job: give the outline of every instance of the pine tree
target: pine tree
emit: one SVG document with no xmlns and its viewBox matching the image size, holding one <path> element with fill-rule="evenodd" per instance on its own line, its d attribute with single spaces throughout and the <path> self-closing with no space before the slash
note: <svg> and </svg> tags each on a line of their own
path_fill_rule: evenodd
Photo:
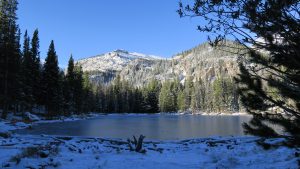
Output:
<svg viewBox="0 0 300 169">
<path fill-rule="evenodd" d="M 181 88 L 178 93 L 177 102 L 178 107 L 177 105 L 178 108 L 177 109 L 181 111 L 183 111 L 187 110 L 187 105 L 185 103 L 185 94 L 183 90 Z"/>
<path fill-rule="evenodd" d="M 73 90 L 72 93 L 74 101 L 75 107 L 75 112 L 78 113 L 82 112 L 82 105 L 83 101 L 82 101 L 84 89 L 84 85 L 83 72 L 81 66 L 77 65 L 75 65 L 74 70 L 74 83 L 72 87 L 70 88 Z M 93 95 L 92 89 L 88 89 L 90 93 L 90 96 L 93 97 Z M 89 79 L 84 79 L 87 80 L 89 81 Z M 93 107 L 95 106 L 93 103 Z M 86 81 L 85 83 L 87 83 Z M 93 99 L 95 98 L 91 98 Z"/>
<path fill-rule="evenodd" d="M 96 105 L 96 112 L 105 112 L 105 97 L 104 88 L 102 84 L 98 84 L 96 87 L 96 93 L 95 95 L 96 103 L 95 107 Z"/>
<path fill-rule="evenodd" d="M 165 112 L 173 112 L 177 110 L 177 102 L 178 84 L 175 82 L 166 81 L 162 86 L 159 96 L 159 103 L 160 111 Z"/>
<path fill-rule="evenodd" d="M 136 113 L 140 113 L 144 111 L 143 108 L 144 108 L 143 103 L 144 105 L 144 100 L 142 92 L 137 88 L 136 88 L 134 92 L 134 98 L 135 98 L 132 105 L 133 109 L 133 112 Z"/>
<path fill-rule="evenodd" d="M 199 83 L 195 82 L 195 84 L 193 86 L 191 98 L 191 104 L 190 108 L 193 112 L 201 110 L 200 109 L 200 102 L 201 98 L 200 96 L 200 92 L 201 91 L 197 90 Z"/>
<path fill-rule="evenodd" d="M 254 0 L 237 1 L 233 0 L 225 1 L 217 1 L 213 0 L 201 1 L 195 0 L 193 5 L 184 5 L 180 1 L 178 13 L 181 17 L 188 16 L 197 16 L 207 21 L 207 24 L 198 25 L 199 30 L 205 32 L 211 32 L 215 35 L 217 35 L 211 43 L 213 46 L 223 45 L 224 39 L 229 36 L 234 37 L 239 44 L 239 51 L 235 54 L 239 54 L 240 73 L 236 81 L 239 82 L 239 93 L 243 104 L 247 112 L 254 116 L 253 120 L 249 123 L 244 125 L 246 132 L 256 135 L 263 136 L 279 136 L 283 134 L 271 126 L 266 124 L 271 123 L 275 124 L 283 129 L 285 133 L 291 135 L 298 145 L 300 141 L 300 74 L 300 35 L 299 30 L 300 26 L 299 17 L 300 9 L 299 11 L 300 0 L 281 1 L 277 0 Z"/>
<path fill-rule="evenodd" d="M 22 55 L 22 67 L 21 65 L 22 71 L 21 70 L 22 76 L 22 106 L 25 111 L 31 111 L 33 103 L 34 103 L 33 90 L 34 81 L 32 72 L 34 60 L 33 61 L 32 55 L 30 49 L 30 38 L 28 35 L 27 31 L 25 31 L 24 38 L 23 48 Z"/>
<path fill-rule="evenodd" d="M 113 102 L 114 107 L 113 111 L 117 113 L 119 113 L 121 110 L 122 105 L 121 90 L 121 86 L 122 88 L 121 83 L 120 77 L 118 74 L 117 77 L 115 79 L 113 86 L 113 98 L 114 104 Z"/>
<path fill-rule="evenodd" d="M 192 93 L 193 87 L 193 82 L 191 76 L 188 76 L 186 79 L 184 86 L 184 93 L 185 97 L 184 98 L 186 109 L 190 108 L 191 104 Z"/>
<path fill-rule="evenodd" d="M 33 84 L 32 89 L 33 87 L 33 91 L 32 93 L 35 106 L 36 105 L 40 105 L 41 103 L 40 92 L 41 94 L 41 89 L 42 83 L 41 85 L 42 72 L 40 59 L 39 44 L 39 34 L 38 29 L 36 29 L 33 34 L 33 36 L 31 42 L 31 48 L 30 50 L 33 62 L 32 67 L 32 72 L 31 70 Z"/>
<path fill-rule="evenodd" d="M 64 111 L 68 111 L 70 113 L 75 112 L 75 102 L 74 98 L 75 84 L 75 78 L 74 61 L 72 55 L 71 55 L 69 60 L 68 65 L 66 77 L 64 85 L 64 97 L 66 106 L 65 108 L 66 110 Z"/>
<path fill-rule="evenodd" d="M 93 91 L 93 87 L 91 83 L 90 82 L 88 73 L 84 73 L 83 76 L 83 91 L 82 98 L 86 98 L 82 101 L 82 111 L 83 113 L 87 113 L 93 111 L 94 111 L 95 107 L 95 96 Z"/>
<path fill-rule="evenodd" d="M 128 112 L 126 113 L 130 112 L 130 95 L 131 87 L 130 89 L 129 85 L 127 81 L 122 81 L 121 84 L 122 82 L 121 95 L 121 112 Z"/>
<path fill-rule="evenodd" d="M 17 4 L 17 0 L 0 0 L 0 107 L 3 111 L 2 113 L 2 117 L 5 118 L 9 110 L 15 110 L 16 106 L 13 105 L 17 103 L 17 98 L 20 93 L 18 93 L 19 81 L 19 77 L 18 72 L 19 74 L 20 58 L 20 46 L 19 41 L 18 26 L 16 22 L 17 18 L 16 12 L 18 3 Z"/>
<path fill-rule="evenodd" d="M 63 99 L 62 108 L 63 111 L 66 116 L 70 115 L 72 111 L 70 109 L 70 91 L 69 84 L 67 79 L 67 75 L 65 75 L 63 79 L 62 86 Z"/>
<path fill-rule="evenodd" d="M 61 114 L 62 94 L 62 85 L 60 71 L 58 65 L 58 58 L 55 49 L 54 43 L 55 42 L 51 41 L 43 69 L 43 84 L 44 88 L 43 89 L 44 99 L 44 103 L 49 116 L 54 116 L 59 115 L 60 112 Z"/>
<path fill-rule="evenodd" d="M 39 55 L 39 43 L 38 32 L 39 31 L 35 30 L 31 43 L 31 48 L 30 45 L 30 39 L 28 35 L 27 31 L 25 32 L 24 39 L 22 57 L 23 55 L 21 67 L 22 69 L 21 73 L 22 81 L 22 103 L 21 105 L 25 111 L 32 111 L 33 106 L 36 105 L 40 104 L 41 83 L 41 67 Z"/>
<path fill-rule="evenodd" d="M 146 105 L 147 103 L 148 107 L 146 110 L 147 112 L 151 113 L 155 113 L 159 111 L 159 106 L 158 108 L 159 102 L 158 104 L 159 98 L 159 94 L 161 86 L 160 85 L 158 81 L 154 79 L 155 80 L 150 81 L 150 82 L 146 88 L 145 89 L 145 94 L 144 94 Z"/>
</svg>

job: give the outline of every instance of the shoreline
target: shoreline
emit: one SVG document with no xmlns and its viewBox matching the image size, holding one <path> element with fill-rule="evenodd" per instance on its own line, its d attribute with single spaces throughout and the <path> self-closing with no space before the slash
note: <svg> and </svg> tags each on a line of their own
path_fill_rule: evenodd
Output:
<svg viewBox="0 0 300 169">
<path fill-rule="evenodd" d="M 103 138 L 97 137 L 53 135 L 27 135 L 15 134 L 12 130 L 25 128 L 25 125 L 14 125 L 11 123 L 0 120 L 0 168 L 11 168 L 15 169 L 30 168 L 38 169 L 42 166 L 46 168 L 72 169 L 91 168 L 100 168 L 117 169 L 121 168 L 128 169 L 137 168 L 135 169 L 170 168 L 175 169 L 190 168 L 194 169 L 203 167 L 211 169 L 218 168 L 288 168 L 295 169 L 299 167 L 298 162 L 300 158 L 294 154 L 300 153 L 299 148 L 289 148 L 281 145 L 285 138 L 270 138 L 268 139 L 255 136 L 214 136 L 210 137 L 176 140 L 145 140 L 142 145 L 142 151 L 138 152 L 132 151 L 127 140 L 123 139 Z M 67 118 L 62 120 L 83 120 L 88 118 Z M 272 148 L 265 149 L 259 144 L 266 144 Z M 5 130 L 10 133 L 6 135 L 1 135 L 1 131 Z M 27 126 L 38 124 L 38 121 Z M 60 120 L 53 120 L 52 122 L 56 121 L 63 122 Z M 92 119 L 96 116 L 90 116 Z M 50 121 L 41 121 L 45 123 Z"/>
<path fill-rule="evenodd" d="M 52 119 L 45 119 L 36 115 L 29 113 L 29 116 L 34 116 L 33 120 L 29 121 L 31 122 L 27 122 L 19 116 L 14 116 L 10 117 L 10 120 L 6 120 L 0 119 L 0 133 L 13 131 L 14 130 L 24 129 L 29 128 L 33 125 L 41 124 L 46 123 L 53 123 L 62 122 L 79 121 L 84 120 L 95 119 L 100 117 L 111 116 L 164 116 L 247 116 L 252 117 L 249 114 L 240 112 L 241 113 L 209 113 L 201 112 L 197 113 L 187 112 L 179 112 L 175 113 L 169 112 L 162 112 L 160 113 L 93 113 L 76 115 L 66 116 L 62 116 Z"/>
</svg>

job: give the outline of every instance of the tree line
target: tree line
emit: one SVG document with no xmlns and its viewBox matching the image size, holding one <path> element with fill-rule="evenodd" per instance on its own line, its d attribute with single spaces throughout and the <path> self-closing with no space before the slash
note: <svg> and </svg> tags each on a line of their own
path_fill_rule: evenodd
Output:
<svg viewBox="0 0 300 169">
<path fill-rule="evenodd" d="M 96 99 L 96 112 L 115 113 L 148 113 L 167 112 L 188 111 L 197 112 L 201 111 L 206 112 L 235 112 L 240 110 L 239 98 L 237 92 L 237 87 L 233 79 L 226 77 L 218 77 L 211 83 L 206 84 L 200 80 L 194 82 L 191 78 L 187 78 L 183 83 L 177 80 L 169 80 L 162 83 L 155 79 L 151 80 L 147 85 L 140 87 L 132 87 L 129 82 L 120 80 L 120 76 L 117 76 L 111 85 L 98 85 L 94 86 Z"/>
<path fill-rule="evenodd" d="M 54 41 L 51 41 L 46 58 L 43 65 L 40 60 L 39 43 L 39 34 L 38 29 L 34 31 L 32 38 L 29 37 L 27 31 L 25 31 L 22 49 L 20 44 L 21 31 L 16 23 L 17 17 L 16 13 L 18 4 L 17 0 L 1 0 L 0 3 L 0 110 L 2 118 L 6 118 L 8 112 L 22 112 L 27 111 L 39 113 L 45 113 L 49 116 L 92 111 L 89 101 L 92 96 L 90 86 L 87 75 L 84 74 L 79 66 L 75 65 L 72 55 L 70 59 L 68 69 L 66 74 L 59 68 L 57 55 L 55 49 Z"/>
<path fill-rule="evenodd" d="M 59 68 L 58 59 L 53 39 L 51 42 L 44 63 L 41 63 L 39 47 L 40 40 L 39 36 L 39 32 L 36 28 L 31 38 L 25 30 L 22 46 L 20 41 L 21 31 L 16 22 L 17 18 L 16 14 L 17 6 L 17 0 L 9 0 L 7 1 L 1 1 L 0 22 L 1 20 L 0 31 L 0 65 L 1 69 L 0 74 L 0 109 L 2 112 L 2 117 L 5 118 L 8 112 L 23 112 L 27 111 L 37 113 L 42 113 L 50 117 L 62 115 L 76 114 L 90 112 L 119 113 L 129 112 L 136 113 L 146 113 L 167 112 L 184 111 L 188 110 L 197 111 L 238 111 L 239 107 L 235 86 L 232 79 L 219 77 L 211 83 L 205 83 L 200 80 L 194 81 L 188 77 L 183 84 L 177 80 L 171 80 L 161 83 L 154 79 L 144 86 L 140 87 L 133 87 L 129 82 L 122 80 L 118 75 L 111 84 L 107 85 L 90 83 L 89 74 L 83 72 L 81 67 L 75 63 L 72 54 L 69 60 L 68 67 L 65 72 Z"/>
</svg>

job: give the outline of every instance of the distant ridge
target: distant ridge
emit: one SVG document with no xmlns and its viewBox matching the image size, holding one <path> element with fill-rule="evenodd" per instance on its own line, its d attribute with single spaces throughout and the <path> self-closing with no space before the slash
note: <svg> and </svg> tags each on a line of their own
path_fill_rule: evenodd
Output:
<svg viewBox="0 0 300 169">
<path fill-rule="evenodd" d="M 234 51 L 234 48 L 228 52 L 212 47 L 206 42 L 176 55 L 171 58 L 164 58 L 152 55 L 148 55 L 135 52 L 129 52 L 123 49 L 119 49 L 103 54 L 83 59 L 78 60 L 77 63 L 80 64 L 85 72 L 90 72 L 90 79 L 96 83 L 109 83 L 119 74 L 120 78 L 127 81 L 134 86 L 143 86 L 153 79 L 156 79 L 162 82 L 169 80 L 180 80 L 183 84 L 186 78 L 192 78 L 193 81 L 201 79 L 208 84 L 219 76 L 227 76 L 234 77 L 238 72 L 237 56 Z M 234 46 L 239 44 L 231 41 L 224 41 L 225 45 Z"/>
</svg>

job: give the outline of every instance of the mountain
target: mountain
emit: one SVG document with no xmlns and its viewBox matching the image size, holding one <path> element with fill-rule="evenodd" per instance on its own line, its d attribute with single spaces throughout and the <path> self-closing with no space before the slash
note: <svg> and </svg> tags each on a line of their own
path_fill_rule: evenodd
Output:
<svg viewBox="0 0 300 169">
<path fill-rule="evenodd" d="M 135 52 L 131 53 L 127 51 L 118 49 L 118 50 L 104 54 L 79 60 L 79 61 L 76 62 L 81 65 L 83 69 L 83 71 L 91 72 L 92 71 L 103 71 L 101 72 L 110 71 L 120 71 L 125 67 L 131 62 L 135 60 L 155 60 L 160 59 L 160 58 L 156 56 L 148 55 L 137 53 Z"/>
<path fill-rule="evenodd" d="M 188 78 L 194 81 L 199 80 L 209 83 L 213 81 L 217 77 L 234 77 L 238 71 L 237 57 L 239 57 L 235 54 L 237 49 L 235 48 L 240 46 L 230 41 L 225 41 L 225 46 L 230 46 L 230 48 L 226 47 L 213 48 L 207 43 L 205 43 L 176 55 L 173 57 L 168 59 L 161 57 L 136 53 L 132 53 L 124 50 L 118 50 L 101 55 L 91 57 L 77 61 L 82 67 L 84 72 L 89 72 L 91 81 L 95 83 L 110 83 L 119 73 L 121 80 L 125 80 L 135 86 L 142 86 L 146 84 L 152 79 L 156 79 L 162 82 L 169 80 L 178 80 L 183 83 Z"/>
<path fill-rule="evenodd" d="M 105 83 L 109 83 L 119 73 L 127 66 L 131 63 L 136 61 L 145 62 L 157 61 L 163 59 L 159 57 L 152 55 L 147 55 L 139 53 L 133 52 L 129 52 L 125 50 L 121 50 L 120 49 L 104 54 L 86 58 L 77 61 L 77 64 L 81 65 L 82 68 L 84 72 L 89 72 L 91 80 L 95 82 Z"/>
</svg>

